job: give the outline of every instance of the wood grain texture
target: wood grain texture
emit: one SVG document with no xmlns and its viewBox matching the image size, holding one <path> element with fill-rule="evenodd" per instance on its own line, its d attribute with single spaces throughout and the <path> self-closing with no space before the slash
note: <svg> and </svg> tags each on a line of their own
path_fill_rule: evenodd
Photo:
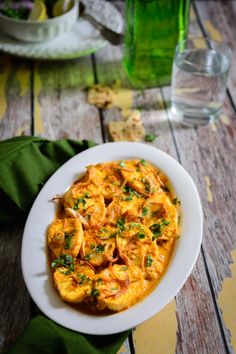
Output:
<svg viewBox="0 0 236 354">
<path fill-rule="evenodd" d="M 217 300 L 226 326 L 230 332 L 230 342 L 233 350 L 236 352 L 236 319 L 235 315 L 236 311 L 236 301 L 235 303 L 236 295 L 236 248 L 231 252 L 232 262 L 230 267 L 231 271 L 231 275 L 229 278 L 225 279 L 222 287 L 222 291 L 220 292 Z"/>
<path fill-rule="evenodd" d="M 1 286 L 0 297 L 0 353 L 6 353 L 9 348 L 23 329 L 28 321 L 31 313 L 30 301 L 22 276 L 20 261 L 21 240 L 23 229 L 23 225 L 5 227 L 1 227 L 0 236 L 0 282 Z M 0 76 L 0 109 L 2 115 L 0 121 L 0 141 L 18 135 L 26 135 L 30 134 L 31 124 L 31 87 L 30 83 L 31 71 L 30 63 L 21 60 L 17 60 L 5 55 L 1 55 L 0 62 L 1 69 Z"/>
<path fill-rule="evenodd" d="M 23 229 L 23 225 L 19 225 L 10 228 L 8 227 L 1 227 L 0 238 L 0 282 L 1 286 L 0 297 L 0 353 L 6 353 L 12 344 L 21 332 L 30 318 L 30 299 L 22 277 L 20 261 L 21 241 Z"/>
<path fill-rule="evenodd" d="M 176 317 L 176 307 L 175 300 L 172 300 L 169 304 L 162 309 L 159 313 L 154 316 L 149 320 L 138 326 L 133 332 L 133 338 L 136 350 L 135 353 L 138 354 L 148 353 L 149 354 L 174 354 L 176 349 L 177 318 Z"/>
<path fill-rule="evenodd" d="M 198 188 L 203 207 L 205 226 L 204 224 L 203 252 L 210 283 L 214 290 L 214 300 L 221 288 L 223 279 L 229 275 L 229 264 L 231 260 L 230 251 L 235 243 L 235 216 L 234 207 L 236 200 L 235 195 L 235 186 L 232 182 L 234 178 L 234 169 L 236 158 L 234 153 L 236 124 L 234 119 L 230 120 L 230 125 L 226 125 L 219 120 L 215 125 L 216 129 L 213 131 L 210 125 L 203 126 L 196 129 L 192 128 L 187 128 L 172 119 L 170 124 L 173 126 L 174 136 L 179 153 L 181 163 L 184 167 L 192 176 Z M 213 202 L 209 202 L 205 180 L 205 176 L 209 176 L 211 183 L 211 190 L 213 198 Z M 234 113 L 229 102 L 225 102 L 225 112 L 230 118 Z M 228 349 L 230 350 L 229 334 L 226 328 L 222 324 L 222 318 L 218 324 L 222 326 L 227 340 Z M 168 101 L 170 96 L 170 91 L 167 87 L 163 92 Z M 212 344 L 212 337 L 209 343 Z M 220 310 L 216 306 L 216 311 Z"/>
<path fill-rule="evenodd" d="M 30 83 L 31 67 L 29 62 L 25 63 L 24 61 L 20 60 L 17 61 L 9 56 L 5 55 L 1 55 L 0 62 L 1 69 L 0 76 L 0 139 L 3 140 L 16 135 L 26 135 L 30 134 L 31 124 L 31 99 L 30 101 L 31 90 Z"/>
<path fill-rule="evenodd" d="M 206 35 L 213 39 L 219 39 L 217 32 L 221 36 L 224 41 L 229 45 L 232 50 L 232 61 L 228 83 L 228 88 L 232 94 L 231 96 L 236 108 L 236 99 L 235 95 L 236 85 L 236 40 L 235 42 L 236 34 L 236 28 L 235 24 L 236 14 L 236 5 L 235 1 L 214 1 L 194 1 L 195 5 L 198 15 L 198 17 Z"/>
<path fill-rule="evenodd" d="M 233 58 L 228 83 L 230 98 L 225 100 L 223 112 L 218 123 L 211 126 L 211 135 L 216 135 L 220 142 L 224 141 L 222 145 L 215 139 L 209 142 L 209 149 L 217 146 L 212 164 L 211 169 L 215 169 L 214 177 L 207 176 L 211 185 L 209 190 L 207 186 L 208 200 L 208 204 L 211 202 L 223 210 L 227 204 L 227 210 L 222 219 L 219 212 L 218 217 L 214 214 L 216 218 L 214 228 L 216 235 L 214 235 L 214 231 L 210 230 L 210 237 L 218 242 L 209 245 L 205 251 L 207 264 L 210 271 L 210 278 L 213 283 L 215 297 L 219 296 L 218 310 L 229 352 L 234 352 L 235 348 L 232 348 L 232 340 L 236 335 L 236 326 L 227 327 L 227 323 L 231 323 L 228 316 L 224 317 L 224 311 L 219 307 L 222 303 L 224 308 L 227 301 L 227 291 L 222 295 L 221 290 L 224 285 L 224 279 L 230 276 L 230 272 L 229 265 L 232 261 L 231 252 L 236 243 L 236 239 L 233 230 L 235 226 L 235 216 L 232 208 L 235 202 L 233 197 L 234 193 L 229 182 L 233 180 L 233 167 L 235 160 L 233 151 L 235 144 L 235 94 L 235 71 L 234 67 L 236 49 L 234 40 L 235 34 L 235 29 L 236 7 L 234 2 L 227 2 L 212 1 L 204 2 L 196 1 L 195 6 L 198 16 L 195 16 L 195 29 L 192 25 L 190 30 L 194 30 L 200 25 L 198 32 L 206 35 L 215 40 L 223 41 L 229 44 L 233 51 Z M 232 321 L 234 321 L 235 315 L 232 307 Z M 223 182 L 224 186 L 221 191 L 218 189 Z M 215 188 L 220 192 L 217 196 L 214 192 Z M 227 214 L 231 208 L 231 217 Z M 209 220 L 212 220 L 212 215 L 208 215 Z M 212 197 L 209 201 L 209 191 Z M 202 142 L 206 149 L 205 141 Z M 234 101 L 234 107 L 230 104 Z M 225 145 L 225 140 L 229 141 Z M 218 165 L 219 160 L 222 165 Z M 233 277 L 232 282 L 236 280 Z M 208 160 L 206 155 L 205 160 Z"/>
<path fill-rule="evenodd" d="M 34 73 L 34 85 L 35 89 L 34 96 L 34 123 L 35 135 L 44 136 L 53 139 L 63 138 L 80 139 L 87 139 L 92 140 L 98 143 L 102 143 L 102 138 L 100 124 L 100 118 L 98 109 L 86 103 L 86 92 L 81 90 L 94 82 L 91 73 L 93 72 L 90 58 L 86 57 L 77 61 L 70 65 L 63 65 L 60 63 L 55 63 L 48 66 L 43 63 L 36 63 Z"/>
</svg>

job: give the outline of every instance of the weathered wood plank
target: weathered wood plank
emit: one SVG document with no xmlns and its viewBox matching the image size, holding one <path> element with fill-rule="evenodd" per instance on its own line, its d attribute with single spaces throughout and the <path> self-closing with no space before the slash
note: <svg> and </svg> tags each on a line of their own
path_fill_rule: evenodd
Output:
<svg viewBox="0 0 236 354">
<path fill-rule="evenodd" d="M 3 140 L 16 135 L 23 135 L 21 134 L 29 135 L 31 126 L 31 107 L 30 98 L 31 92 L 30 87 L 31 69 L 30 62 L 17 61 L 9 56 L 1 54 L 0 65 L 1 69 L 0 74 L 0 139 Z"/>
<path fill-rule="evenodd" d="M 210 278 L 213 284 L 214 294 L 217 299 L 218 309 L 228 348 L 230 352 L 236 351 L 235 342 L 233 339 L 236 335 L 236 326 L 231 324 L 235 322 L 236 301 L 230 311 L 224 313 L 225 305 L 230 302 L 229 296 L 232 297 L 233 293 L 229 294 L 224 286 L 225 283 L 230 284 L 235 282 L 235 278 L 228 279 L 224 282 L 225 277 L 230 277 L 230 270 L 229 266 L 232 261 L 232 250 L 235 246 L 236 239 L 234 234 L 235 222 L 235 215 L 229 203 L 234 204 L 233 192 L 230 180 L 233 181 L 233 174 L 235 158 L 233 153 L 235 141 L 235 106 L 233 108 L 230 100 L 226 99 L 224 105 L 224 111 L 220 118 L 220 122 L 211 126 L 212 130 L 211 135 L 213 140 L 201 140 L 200 146 L 205 146 L 201 150 L 201 157 L 204 156 L 204 160 L 209 162 L 209 168 L 211 176 L 206 173 L 205 180 L 205 187 L 210 213 L 206 210 L 206 216 L 212 223 L 209 229 L 208 243 L 204 244 L 204 252 L 206 256 L 206 261 L 210 274 Z M 235 28 L 234 24 L 236 11 L 235 3 L 232 2 L 212 1 L 205 2 L 197 1 L 195 7 L 198 16 L 193 16 L 193 20 L 190 29 L 191 33 L 207 35 L 214 40 L 224 41 L 230 45 L 233 51 L 233 59 L 228 82 L 230 97 L 235 104 L 235 79 L 234 81 L 235 73 L 234 65 L 236 49 L 234 40 L 235 34 Z M 223 218 L 215 210 L 223 209 L 226 202 L 227 209 Z M 218 147 L 213 156 L 208 153 L 214 151 L 213 147 Z M 216 197 L 213 191 L 216 187 L 218 194 Z M 217 204 L 219 205 L 213 209 L 211 206 Z M 213 172 L 214 165 L 218 167 Z M 222 182 L 224 187 L 221 188 Z M 224 292 L 221 291 L 223 286 Z M 232 319 L 229 318 L 231 313 Z M 225 143 L 227 140 L 227 147 Z M 208 139 L 206 134 L 205 138 Z"/>
<path fill-rule="evenodd" d="M 1 286 L 0 299 L 0 352 L 5 353 L 25 326 L 30 316 L 30 301 L 22 276 L 20 261 L 20 254 L 23 225 L 12 226 L 10 227 L 2 227 L 0 234 L 0 282 Z M 31 93 L 31 87 L 30 83 L 31 75 L 31 69 L 30 62 L 25 62 L 21 60 L 17 60 L 6 55 L 1 55 L 0 62 L 1 69 L 0 74 L 0 141 L 16 135 L 30 134 L 31 124 L 31 103 L 30 99 Z"/>
<path fill-rule="evenodd" d="M 204 30 L 204 33 L 213 39 L 218 40 L 222 40 L 228 44 L 232 50 L 232 63 L 228 83 L 228 87 L 231 94 L 232 99 L 234 103 L 234 107 L 236 107 L 236 98 L 235 94 L 236 88 L 236 41 L 235 42 L 236 34 L 236 28 L 235 24 L 236 14 L 236 5 L 235 1 L 214 1 L 195 1 L 195 7 L 199 16 L 200 22 Z"/>
<path fill-rule="evenodd" d="M 19 225 L 10 228 L 5 226 L 1 228 L 0 237 L 1 240 L 0 245 L 0 282 L 1 286 L 0 299 L 0 352 L 3 353 L 7 352 L 9 348 L 24 328 L 30 317 L 31 310 L 30 307 L 30 299 L 23 280 L 20 262 L 21 242 L 23 229 L 23 225 Z"/>
<path fill-rule="evenodd" d="M 84 89 L 94 83 L 92 66 L 90 58 L 86 57 L 72 62 L 60 63 L 36 63 L 34 67 L 34 134 L 47 137 L 53 139 L 63 138 L 80 139 L 88 139 L 93 140 L 98 143 L 102 142 L 102 138 L 100 126 L 100 118 L 98 109 L 91 105 L 87 104 Z"/>
<path fill-rule="evenodd" d="M 235 199 L 235 187 L 232 183 L 234 176 L 234 168 L 236 160 L 234 152 L 235 140 L 235 130 L 236 128 L 235 119 L 229 119 L 228 123 L 226 124 L 220 120 L 214 125 L 201 126 L 197 129 L 184 127 L 179 123 L 172 119 L 171 123 L 173 127 L 174 135 L 182 164 L 191 174 L 199 190 L 204 212 L 205 224 L 203 243 L 204 256 L 209 274 L 209 279 L 212 284 L 214 291 L 214 297 L 215 299 L 221 288 L 223 279 L 229 275 L 230 251 L 235 243 L 235 215 L 234 211 Z M 229 102 L 225 103 L 225 112 L 228 117 L 235 116 Z M 167 100 L 170 100 L 170 89 L 166 87 L 163 91 Z M 224 328 L 229 349 L 230 351 L 230 341 L 226 328 Z M 213 337 L 210 338 L 209 345 L 213 342 Z M 218 325 L 222 325 L 222 319 Z M 204 318 L 202 320 L 204 324 Z"/>
</svg>

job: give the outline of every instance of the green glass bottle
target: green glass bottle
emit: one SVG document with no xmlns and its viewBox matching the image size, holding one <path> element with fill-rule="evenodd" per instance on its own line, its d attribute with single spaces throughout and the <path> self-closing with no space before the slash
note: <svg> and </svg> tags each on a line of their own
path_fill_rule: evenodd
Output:
<svg viewBox="0 0 236 354">
<path fill-rule="evenodd" d="M 183 39 L 187 36 L 189 15 L 189 6 L 190 0 L 126 0 L 126 7 L 125 18 L 126 24 L 123 63 L 128 77 L 133 87 L 142 89 L 144 88 L 165 85 L 170 83 L 171 77 L 172 65 L 175 48 L 179 40 Z"/>
</svg>

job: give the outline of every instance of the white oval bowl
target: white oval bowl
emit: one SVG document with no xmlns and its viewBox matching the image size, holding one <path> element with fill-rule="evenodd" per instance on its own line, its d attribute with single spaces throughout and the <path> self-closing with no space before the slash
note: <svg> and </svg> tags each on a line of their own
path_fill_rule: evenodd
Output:
<svg viewBox="0 0 236 354">
<path fill-rule="evenodd" d="M 145 144 L 128 142 L 120 142 L 116 143 L 108 143 L 91 148 L 73 157 L 57 170 L 49 179 L 38 195 L 29 214 L 25 227 L 22 244 L 22 253 L 21 258 L 23 275 L 26 285 L 31 296 L 41 311 L 50 318 L 64 327 L 83 333 L 99 335 L 105 335 L 117 333 L 132 328 L 151 317 L 171 301 L 181 288 L 190 274 L 198 256 L 202 238 L 203 221 L 201 204 L 196 187 L 191 177 L 181 165 L 173 158 L 164 152 Z M 116 160 L 135 159 L 144 159 L 161 169 L 169 179 L 177 197 L 181 202 L 181 227 L 180 236 L 176 243 L 174 251 L 168 268 L 157 287 L 144 299 L 132 307 L 122 312 L 109 315 L 99 316 L 83 313 L 78 311 L 62 301 L 54 287 L 48 260 L 46 237 L 47 228 L 54 218 L 56 209 L 55 204 L 51 200 L 55 195 L 62 194 L 71 185 L 78 175 L 84 172 L 87 165 Z"/>
<path fill-rule="evenodd" d="M 56 37 L 69 32 L 76 22 L 79 14 L 78 4 L 77 0 L 74 0 L 74 5 L 69 11 L 62 15 L 57 17 L 51 18 L 47 20 L 43 21 L 38 21 L 20 20 L 8 17 L 0 13 L 0 29 L 8 35 L 18 40 L 26 42 L 45 42 L 53 39 Z"/>
</svg>

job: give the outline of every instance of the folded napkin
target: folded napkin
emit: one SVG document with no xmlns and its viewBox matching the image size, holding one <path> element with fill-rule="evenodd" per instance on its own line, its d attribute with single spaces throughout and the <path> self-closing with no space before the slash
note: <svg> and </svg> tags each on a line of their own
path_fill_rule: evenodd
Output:
<svg viewBox="0 0 236 354">
<path fill-rule="evenodd" d="M 35 137 L 17 137 L 0 142 L 0 223 L 4 223 L 13 220 L 26 218 L 32 204 L 39 191 L 47 180 L 56 169 L 74 155 L 96 144 L 88 141 L 59 140 L 53 141 Z M 43 316 L 37 316 L 31 320 L 10 350 L 9 354 L 97 354 L 115 354 L 128 335 L 129 331 L 118 334 L 106 336 L 99 336 L 85 335 L 65 329 L 47 318 Z"/>
</svg>

